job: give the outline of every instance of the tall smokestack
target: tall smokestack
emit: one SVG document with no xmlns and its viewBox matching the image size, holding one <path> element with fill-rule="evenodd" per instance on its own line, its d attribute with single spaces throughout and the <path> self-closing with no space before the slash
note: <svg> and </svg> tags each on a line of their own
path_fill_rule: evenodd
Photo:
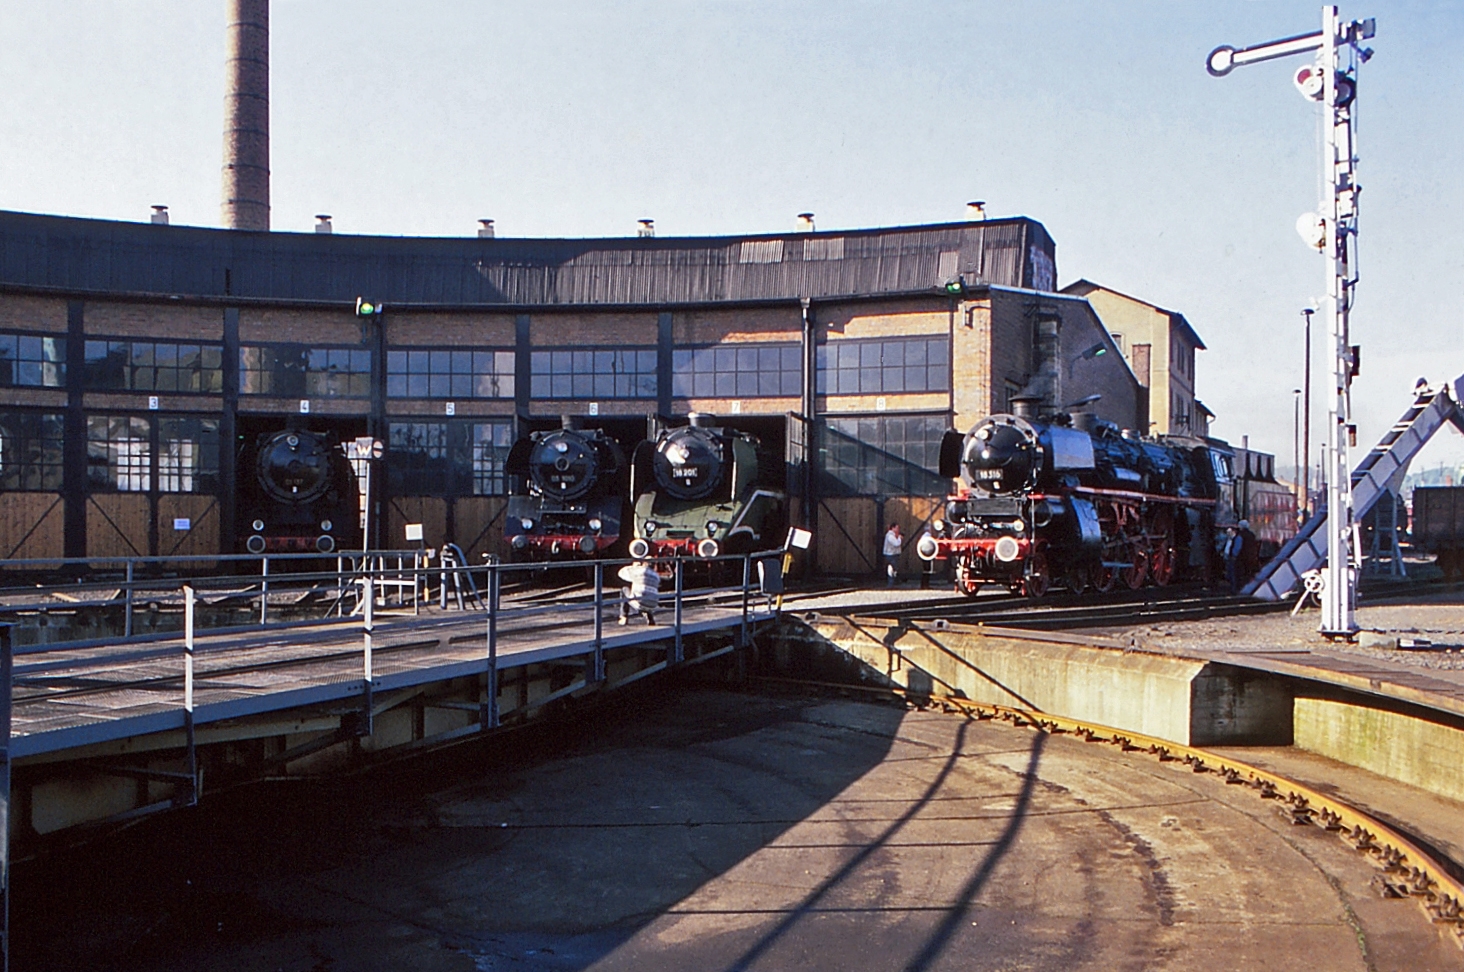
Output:
<svg viewBox="0 0 1464 972">
<path fill-rule="evenodd" d="M 269 71 L 268 0 L 227 0 L 227 17 L 225 114 L 221 219 L 225 228 L 268 231 L 270 227 L 269 144 Z"/>
</svg>

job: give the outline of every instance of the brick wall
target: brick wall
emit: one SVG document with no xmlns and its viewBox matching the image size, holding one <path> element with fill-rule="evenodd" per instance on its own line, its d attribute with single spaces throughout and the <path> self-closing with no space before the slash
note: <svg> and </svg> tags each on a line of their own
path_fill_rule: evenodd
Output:
<svg viewBox="0 0 1464 972">
<path fill-rule="evenodd" d="M 223 336 L 223 311 L 218 307 L 137 303 L 102 303 L 86 302 L 83 314 L 85 334 L 111 337 L 160 338 L 179 340 L 221 341 Z"/>
<path fill-rule="evenodd" d="M 365 343 L 365 322 L 347 310 L 331 311 L 302 310 L 289 308 L 247 308 L 240 311 L 240 339 L 243 344 L 264 343 L 293 343 L 305 345 L 340 345 L 355 346 Z"/>
<path fill-rule="evenodd" d="M 0 295 L 0 328 L 63 333 L 67 330 L 68 313 L 66 300 L 16 295 Z"/>
</svg>

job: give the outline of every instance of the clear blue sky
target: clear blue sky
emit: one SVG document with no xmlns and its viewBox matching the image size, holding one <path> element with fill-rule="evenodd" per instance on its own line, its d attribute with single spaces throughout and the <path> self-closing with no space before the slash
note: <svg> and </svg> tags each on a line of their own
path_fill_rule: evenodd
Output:
<svg viewBox="0 0 1464 972">
<path fill-rule="evenodd" d="M 1084 277 L 1185 313 L 1209 346 L 1198 366 L 1199 395 L 1219 414 L 1216 432 L 1238 442 L 1243 434 L 1290 464 L 1293 388 L 1300 385 L 1301 309 L 1323 290 L 1323 260 L 1299 242 L 1295 218 L 1318 205 L 1318 111 L 1288 83 L 1299 58 L 1247 67 L 1216 80 L 1203 70 L 1205 53 L 1222 42 L 1240 46 L 1318 29 L 1321 5 L 1290 0 L 1185 2 L 755 3 L 442 2 L 433 4 L 275 0 L 272 11 L 273 226 L 306 232 L 318 211 L 334 214 L 337 233 L 472 235 L 479 217 L 496 218 L 501 236 L 630 235 L 638 218 L 653 217 L 662 236 L 788 230 L 797 212 L 815 211 L 820 230 L 959 219 L 966 199 L 984 198 L 992 215 L 1027 215 L 1044 223 L 1057 241 L 1060 282 Z M 152 203 L 169 204 L 175 223 L 218 224 L 224 26 L 222 0 L 74 0 L 56 5 L 0 0 L 0 209 L 144 220 Z M 1416 377 L 1438 381 L 1464 374 L 1464 190 L 1459 59 L 1464 53 L 1464 3 L 1377 0 L 1340 9 L 1345 18 L 1377 17 L 1378 33 L 1360 83 L 1361 276 L 1353 339 L 1364 346 L 1364 371 L 1355 393 L 1363 444 L 1370 444 L 1403 410 Z M 1428 459 L 1464 459 L 1464 438 L 1451 431 Z"/>
</svg>

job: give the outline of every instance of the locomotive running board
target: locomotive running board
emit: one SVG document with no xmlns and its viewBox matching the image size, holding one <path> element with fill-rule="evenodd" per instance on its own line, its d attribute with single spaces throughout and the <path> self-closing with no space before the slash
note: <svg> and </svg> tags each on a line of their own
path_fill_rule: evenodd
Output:
<svg viewBox="0 0 1464 972">
<path fill-rule="evenodd" d="M 1410 462 L 1437 431 L 1449 422 L 1464 433 L 1464 411 L 1457 402 L 1464 397 L 1464 375 L 1453 383 L 1453 396 L 1447 384 L 1436 391 L 1424 390 L 1410 407 L 1352 472 L 1354 518 L 1360 521 L 1385 491 L 1395 490 L 1407 471 Z M 1265 601 L 1277 601 L 1297 587 L 1304 573 L 1324 565 L 1327 555 L 1326 510 L 1321 508 L 1309 518 L 1302 527 L 1241 592 Z"/>
</svg>

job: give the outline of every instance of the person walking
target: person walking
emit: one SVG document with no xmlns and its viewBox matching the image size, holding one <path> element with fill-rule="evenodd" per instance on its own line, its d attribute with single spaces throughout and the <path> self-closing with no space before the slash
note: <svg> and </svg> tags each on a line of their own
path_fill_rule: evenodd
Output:
<svg viewBox="0 0 1464 972">
<path fill-rule="evenodd" d="M 898 566 L 903 540 L 898 523 L 892 523 L 884 536 L 882 554 L 886 569 L 888 587 L 894 587 L 898 579 Z"/>
<path fill-rule="evenodd" d="M 617 624 L 625 626 L 631 613 L 640 613 L 650 627 L 655 625 L 654 611 L 659 607 L 659 594 L 660 576 L 654 566 L 645 561 L 637 560 L 621 568 L 617 575 L 619 579 L 627 583 L 622 588 L 622 596 Z"/>
</svg>

